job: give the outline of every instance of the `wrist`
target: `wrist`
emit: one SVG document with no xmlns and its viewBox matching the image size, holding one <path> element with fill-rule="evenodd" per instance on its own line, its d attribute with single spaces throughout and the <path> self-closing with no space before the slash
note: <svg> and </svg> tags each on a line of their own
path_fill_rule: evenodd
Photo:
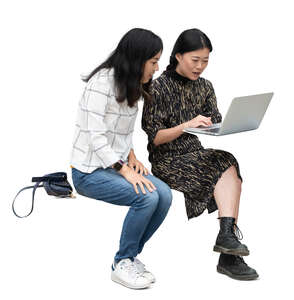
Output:
<svg viewBox="0 0 294 300">
<path fill-rule="evenodd" d="M 128 170 L 129 169 L 130 169 L 126 163 L 124 163 L 120 170 L 118 172 L 122 175 L 124 175 Z"/>
<path fill-rule="evenodd" d="M 118 161 L 112 165 L 112 168 L 116 170 L 116 171 L 120 171 L 121 169 L 125 163 L 123 160 L 120 160 Z"/>
<path fill-rule="evenodd" d="M 183 127 L 183 129 L 185 129 L 189 127 L 189 122 L 184 122 L 186 123 L 182 123 Z"/>
</svg>

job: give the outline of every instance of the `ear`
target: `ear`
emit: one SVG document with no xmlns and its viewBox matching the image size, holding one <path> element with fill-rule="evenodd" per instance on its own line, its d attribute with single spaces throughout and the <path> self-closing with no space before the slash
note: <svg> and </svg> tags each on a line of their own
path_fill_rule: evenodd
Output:
<svg viewBox="0 0 294 300">
<path fill-rule="evenodd" d="M 175 57 L 179 63 L 182 59 L 182 54 L 178 53 L 175 55 Z"/>
</svg>

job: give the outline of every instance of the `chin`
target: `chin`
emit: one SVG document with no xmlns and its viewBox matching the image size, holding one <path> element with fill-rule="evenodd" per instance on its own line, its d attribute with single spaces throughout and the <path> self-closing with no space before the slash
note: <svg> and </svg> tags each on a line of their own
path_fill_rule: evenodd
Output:
<svg viewBox="0 0 294 300">
<path fill-rule="evenodd" d="M 189 79 L 193 81 L 195 81 L 201 76 L 197 76 L 196 79 L 193 75 L 191 79 L 191 76 Z"/>
<path fill-rule="evenodd" d="M 141 83 L 146 84 L 152 81 L 152 78 L 151 78 L 147 80 L 145 80 Z"/>
</svg>

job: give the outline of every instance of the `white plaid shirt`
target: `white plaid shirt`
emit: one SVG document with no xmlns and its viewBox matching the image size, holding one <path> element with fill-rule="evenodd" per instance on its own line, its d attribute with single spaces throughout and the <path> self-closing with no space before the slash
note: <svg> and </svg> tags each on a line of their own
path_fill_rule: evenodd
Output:
<svg viewBox="0 0 294 300">
<path fill-rule="evenodd" d="M 135 122 L 138 111 L 138 101 L 132 108 L 127 105 L 127 101 L 120 103 L 116 102 L 114 83 L 114 73 L 113 69 L 103 69 L 98 72 L 88 81 L 79 104 L 71 158 L 71 165 L 75 168 L 86 173 L 90 173 L 98 168 L 105 168 L 109 167 L 119 160 L 127 160 L 130 151 L 133 147 L 132 140 L 132 136 Z"/>
</svg>

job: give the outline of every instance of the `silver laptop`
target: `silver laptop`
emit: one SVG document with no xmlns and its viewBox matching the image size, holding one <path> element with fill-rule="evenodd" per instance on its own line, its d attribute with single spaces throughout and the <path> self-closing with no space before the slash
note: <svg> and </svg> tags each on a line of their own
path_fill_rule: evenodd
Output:
<svg viewBox="0 0 294 300">
<path fill-rule="evenodd" d="M 226 115 L 223 122 L 214 124 L 208 127 L 187 128 L 182 131 L 192 134 L 204 134 L 220 136 L 245 131 L 254 130 L 258 128 L 262 120 L 270 102 L 273 96 L 273 93 L 266 93 L 262 94 L 240 97 L 233 99 Z"/>
</svg>

